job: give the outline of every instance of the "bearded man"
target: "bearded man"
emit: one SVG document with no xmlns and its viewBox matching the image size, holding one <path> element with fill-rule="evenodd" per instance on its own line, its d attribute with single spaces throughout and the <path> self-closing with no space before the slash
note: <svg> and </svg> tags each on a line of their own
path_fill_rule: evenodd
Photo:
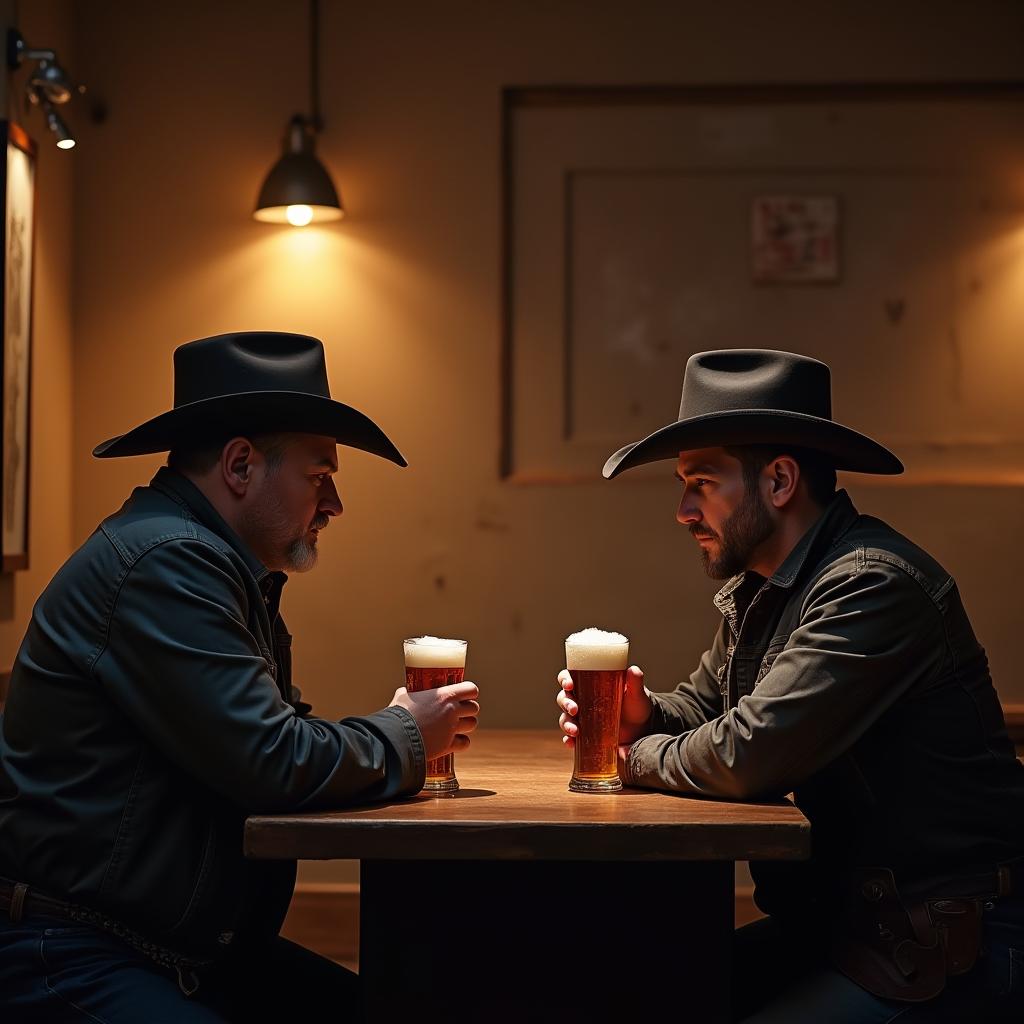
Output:
<svg viewBox="0 0 1024 1024">
<path fill-rule="evenodd" d="M 790 793 L 811 822 L 813 853 L 809 863 L 751 864 L 757 905 L 770 916 L 737 932 L 733 1019 L 762 1024 L 1024 1020 L 1024 767 L 1015 758 L 983 650 L 976 640 L 953 579 L 932 557 L 880 520 L 858 513 L 845 491 L 836 491 L 836 469 L 885 475 L 902 472 L 901 462 L 880 444 L 832 420 L 829 367 L 806 356 L 767 350 L 729 350 L 696 354 L 686 364 L 679 419 L 611 456 L 603 469 L 606 479 L 643 463 L 672 458 L 682 490 L 677 517 L 698 544 L 705 572 L 727 582 L 714 599 L 724 620 L 696 670 L 670 693 L 651 692 L 635 665 L 627 674 L 620 734 L 620 773 L 625 784 L 719 799 L 772 799 Z M 578 735 L 571 676 L 563 671 L 557 701 L 566 744 Z"/>
<path fill-rule="evenodd" d="M 278 608 L 287 571 L 305 572 L 316 564 L 319 535 L 343 510 L 335 482 L 338 443 L 406 466 L 397 448 L 370 418 L 330 397 L 323 347 L 316 339 L 294 334 L 240 333 L 194 341 L 174 351 L 175 408 L 94 449 L 103 458 L 169 451 L 168 465 L 104 522 L 56 574 L 38 601 L 12 673 L 0 739 L 0 1016 L 10 1021 L 201 1022 L 302 1019 L 329 1006 L 336 1020 L 359 1019 L 359 995 L 350 972 L 277 936 L 295 884 L 295 862 L 246 861 L 241 849 L 246 814 L 328 808 L 413 794 L 423 786 L 426 760 L 467 746 L 478 715 L 477 687 L 470 682 L 413 695 L 400 688 L 385 710 L 339 722 L 315 716 L 291 679 L 291 639 Z"/>
</svg>

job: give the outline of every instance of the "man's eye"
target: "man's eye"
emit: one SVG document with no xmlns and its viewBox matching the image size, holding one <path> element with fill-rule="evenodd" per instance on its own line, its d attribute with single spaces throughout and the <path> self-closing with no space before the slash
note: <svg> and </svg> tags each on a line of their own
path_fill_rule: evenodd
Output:
<svg viewBox="0 0 1024 1024">
<path fill-rule="evenodd" d="M 704 478 L 697 478 L 695 481 L 695 487 L 702 487 L 711 482 Z"/>
</svg>

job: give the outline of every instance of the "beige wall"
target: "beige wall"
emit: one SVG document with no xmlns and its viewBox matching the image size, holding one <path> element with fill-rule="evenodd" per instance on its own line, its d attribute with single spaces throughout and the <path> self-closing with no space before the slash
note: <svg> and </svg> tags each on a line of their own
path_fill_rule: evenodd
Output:
<svg viewBox="0 0 1024 1024">
<path fill-rule="evenodd" d="M 553 677 L 562 661 L 560 638 L 577 626 L 602 623 L 627 631 L 654 687 L 669 687 L 694 662 L 715 621 L 689 539 L 674 524 L 675 481 L 519 487 L 499 481 L 499 95 L 506 84 L 1013 78 L 1024 68 L 1024 8 L 1006 3 L 905 2 L 868 17 L 865 5 L 800 3 L 323 3 L 323 136 L 319 147 L 351 211 L 342 225 L 297 232 L 258 225 L 248 215 L 288 116 L 305 104 L 305 4 L 266 1 L 150 4 L 80 0 L 75 6 L 75 65 L 110 110 L 105 124 L 82 124 L 75 159 L 75 364 L 72 511 L 76 543 L 158 466 L 159 457 L 96 463 L 90 447 L 170 405 L 170 352 L 180 342 L 221 331 L 283 328 L 324 338 L 334 393 L 379 419 L 411 461 L 405 472 L 356 452 L 344 458 L 340 482 L 347 511 L 322 539 L 321 567 L 289 583 L 285 607 L 296 641 L 296 678 L 324 714 L 339 715 L 380 707 L 401 679 L 401 637 L 426 630 L 470 638 L 469 673 L 483 685 L 485 725 L 553 725 Z M 1020 488 L 899 488 L 855 482 L 855 499 L 926 544 L 957 575 L 1005 699 L 1024 700 L 1015 654 L 1020 612 L 1007 599 L 1024 563 L 1015 535 L 1024 505 Z M 36 492 L 34 535 L 39 544 L 50 509 Z M 61 530 L 49 562 L 67 550 Z"/>
<path fill-rule="evenodd" d="M 72 177 L 76 153 L 60 152 L 52 142 L 38 111 L 25 112 L 22 100 L 23 70 L 10 80 L 4 75 L 5 99 L 10 116 L 22 124 L 40 147 L 37 161 L 34 287 L 32 314 L 33 334 L 31 408 L 29 570 L 0 576 L 0 669 L 9 669 L 28 621 L 34 600 L 58 567 L 71 552 L 72 470 L 72 338 L 71 315 L 72 249 Z M 30 44 L 56 49 L 65 68 L 74 68 L 69 0 L 44 0 L 20 6 L 20 18 L 13 3 L 0 4 L 0 19 L 5 27 L 16 23 Z"/>
</svg>

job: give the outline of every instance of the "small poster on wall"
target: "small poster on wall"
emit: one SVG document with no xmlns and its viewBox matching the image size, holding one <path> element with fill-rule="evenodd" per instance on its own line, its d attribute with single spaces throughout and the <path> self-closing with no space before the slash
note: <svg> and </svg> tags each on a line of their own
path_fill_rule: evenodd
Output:
<svg viewBox="0 0 1024 1024">
<path fill-rule="evenodd" d="M 29 419 L 34 208 L 35 144 L 16 123 L 4 123 L 6 143 L 3 184 L 4 200 L 3 242 L 4 270 L 3 299 L 3 348 L 0 363 L 0 386 L 3 398 L 2 428 L 0 432 L 0 448 L 2 452 L 2 476 L 0 480 L 0 512 L 2 516 L 2 568 L 5 572 L 28 568 L 28 529 Z"/>
<path fill-rule="evenodd" d="M 755 282 L 769 284 L 827 283 L 839 281 L 839 199 L 835 196 L 770 195 L 754 197 L 751 214 L 753 278 Z"/>
</svg>

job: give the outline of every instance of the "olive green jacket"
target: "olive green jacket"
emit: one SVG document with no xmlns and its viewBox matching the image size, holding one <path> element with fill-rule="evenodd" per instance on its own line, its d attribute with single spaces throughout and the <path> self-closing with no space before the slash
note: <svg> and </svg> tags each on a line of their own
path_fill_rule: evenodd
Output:
<svg viewBox="0 0 1024 1024">
<path fill-rule="evenodd" d="M 1024 770 L 1010 744 L 983 650 L 974 635 L 953 579 L 934 559 L 883 522 L 858 513 L 843 490 L 769 580 L 748 572 L 729 581 L 714 599 L 724 620 L 695 672 L 671 693 L 656 694 L 647 733 L 628 751 L 627 782 L 697 796 L 743 800 L 779 797 L 790 792 L 811 822 L 814 857 L 810 865 L 764 871 L 806 889 L 812 881 L 827 886 L 845 867 L 885 866 L 907 880 L 1024 855 Z M 759 903 L 772 904 L 771 884 L 759 888 Z"/>
</svg>

